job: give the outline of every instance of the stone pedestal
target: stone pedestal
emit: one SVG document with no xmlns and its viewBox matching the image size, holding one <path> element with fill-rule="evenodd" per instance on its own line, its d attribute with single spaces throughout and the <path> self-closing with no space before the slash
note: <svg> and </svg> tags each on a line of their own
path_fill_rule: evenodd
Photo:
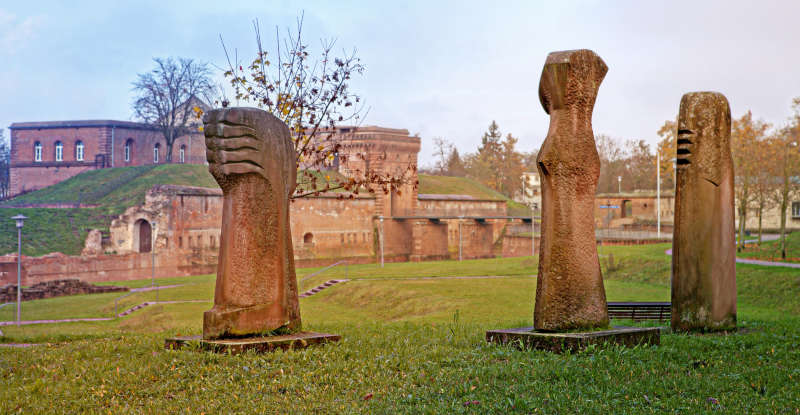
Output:
<svg viewBox="0 0 800 415">
<path fill-rule="evenodd" d="M 204 340 L 201 335 L 169 338 L 165 340 L 165 348 L 171 350 L 179 350 L 189 346 L 200 350 L 236 354 L 251 351 L 259 353 L 265 353 L 277 350 L 296 350 L 326 343 L 339 341 L 341 337 L 337 335 L 311 332 L 301 332 L 292 334 L 264 337 L 256 337 L 210 340 Z"/>
<path fill-rule="evenodd" d="M 506 345 L 510 344 L 522 349 L 532 349 L 543 350 L 558 353 L 579 351 L 591 345 L 603 346 L 610 345 L 634 346 L 639 345 L 660 345 L 660 328 L 656 327 L 643 328 L 631 327 L 614 327 L 608 330 L 580 332 L 544 332 L 538 331 L 533 327 L 522 327 L 522 328 L 491 330 L 486 332 L 486 338 L 487 342 Z"/>
</svg>

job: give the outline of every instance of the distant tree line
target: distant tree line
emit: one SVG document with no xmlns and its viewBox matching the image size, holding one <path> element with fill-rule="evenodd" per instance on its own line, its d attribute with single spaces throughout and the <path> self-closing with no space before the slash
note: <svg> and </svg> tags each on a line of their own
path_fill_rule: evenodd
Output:
<svg viewBox="0 0 800 415">
<path fill-rule="evenodd" d="M 518 139 L 510 133 L 503 136 L 497 123 L 493 120 L 484 134 L 479 147 L 475 153 L 467 153 L 462 156 L 451 142 L 441 137 L 434 138 L 436 165 L 432 168 L 422 172 L 451 176 L 470 177 L 491 188 L 511 198 L 519 197 L 524 190 L 522 176 L 525 171 L 536 171 L 536 152 L 527 153 L 517 151 L 516 146 Z"/>
<path fill-rule="evenodd" d="M 511 198 L 519 196 L 525 191 L 522 179 L 523 172 L 537 172 L 536 160 L 538 151 L 522 152 L 515 149 L 519 140 L 510 133 L 503 136 L 497 123 L 493 120 L 481 140 L 481 144 L 476 152 L 461 155 L 452 143 L 441 137 L 434 138 L 434 156 L 436 160 L 435 166 L 425 172 L 442 175 L 470 177 L 495 190 Z M 621 191 L 632 191 L 636 189 L 656 189 L 656 158 L 649 145 L 643 140 L 630 140 L 622 142 L 605 135 L 598 135 L 596 139 L 598 151 L 601 159 L 601 170 L 598 188 L 598 193 L 611 193 L 620 190 L 619 176 L 621 177 Z"/>
<path fill-rule="evenodd" d="M 0 128 L 0 200 L 4 200 L 8 198 L 10 190 L 10 143 L 4 138 L 4 130 Z"/>
<path fill-rule="evenodd" d="M 795 98 L 792 105 L 793 113 L 786 124 L 780 127 L 775 127 L 761 120 L 754 119 L 752 112 L 748 111 L 739 118 L 732 120 L 731 137 L 731 151 L 734 163 L 735 183 L 734 187 L 736 212 L 739 219 L 738 240 L 738 250 L 744 249 L 746 219 L 755 215 L 758 220 L 758 243 L 761 243 L 763 216 L 766 211 L 776 208 L 779 215 L 780 249 L 782 258 L 786 258 L 786 216 L 793 200 L 800 197 L 800 98 Z M 666 183 L 670 189 L 674 186 L 674 166 L 672 162 L 675 156 L 677 135 L 677 123 L 668 119 L 657 133 L 662 137 L 657 149 L 668 162 L 661 165 L 662 186 Z"/>
</svg>

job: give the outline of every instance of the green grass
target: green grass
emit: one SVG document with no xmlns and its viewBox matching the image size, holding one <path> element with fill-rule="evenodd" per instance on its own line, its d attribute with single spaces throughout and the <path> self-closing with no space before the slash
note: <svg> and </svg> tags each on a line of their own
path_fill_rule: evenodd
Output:
<svg viewBox="0 0 800 415">
<path fill-rule="evenodd" d="M 509 216 L 524 216 L 529 217 L 531 214 L 530 208 L 520 203 L 514 201 L 502 194 L 480 183 L 473 179 L 464 177 L 442 176 L 419 174 L 419 186 L 418 193 L 423 194 L 443 194 L 448 195 L 452 194 L 467 195 L 472 196 L 477 199 L 488 200 L 505 200 L 507 204 L 507 211 Z"/>
<path fill-rule="evenodd" d="M 784 261 L 781 255 L 780 244 L 779 240 L 773 241 L 765 241 L 760 245 L 755 243 L 751 244 L 746 244 L 744 250 L 737 253 L 737 257 L 773 261 Z M 800 263 L 800 232 L 793 232 L 786 235 L 786 262 Z M 758 239 L 757 235 L 746 238 L 749 239 Z"/>
<path fill-rule="evenodd" d="M 166 164 L 157 166 L 143 166 L 93 170 L 78 175 L 52 186 L 5 201 L 4 205 L 59 203 L 81 203 L 99 206 L 94 208 L 76 209 L 29 208 L 10 208 L 1 210 L 9 217 L 20 213 L 28 217 L 23 228 L 23 255 L 39 256 L 52 252 L 59 252 L 69 255 L 79 255 L 89 230 L 94 228 L 108 230 L 111 221 L 131 206 L 143 204 L 146 192 L 156 184 L 170 184 L 209 187 L 217 187 L 205 165 Z M 0 219 L 0 253 L 17 252 L 17 237 L 13 221 Z"/>
<path fill-rule="evenodd" d="M 208 298 L 209 302 L 151 306 L 119 320 L 107 322 L 3 327 L 5 341 L 52 343 L 27 349 L 0 349 L 0 413 L 523 413 L 797 413 L 800 409 L 800 295 L 800 270 L 737 265 L 740 332 L 730 335 L 689 335 L 664 333 L 660 347 L 593 348 L 581 353 L 561 355 L 489 345 L 483 339 L 485 330 L 532 324 L 536 260 L 529 258 L 387 264 L 383 269 L 373 264 L 347 267 L 347 276 L 356 279 L 300 301 L 305 329 L 342 334 L 342 342 L 306 350 L 232 356 L 192 351 L 170 352 L 162 349 L 165 336 L 200 333 L 203 312 L 212 306 L 213 276 L 158 279 L 159 284 L 188 284 L 159 292 L 161 300 Z M 668 244 L 627 247 L 600 247 L 609 301 L 664 301 L 669 299 L 669 257 L 663 254 Z M 118 293 L 24 302 L 23 316 L 108 314 Z M 344 277 L 345 269 L 339 266 L 322 273 L 313 280 Z M 489 279 L 438 277 L 503 274 L 510 277 Z M 151 291 L 125 298 L 133 303 L 153 298 Z M 145 286 L 148 280 L 110 284 Z M 8 319 L 12 310 L 0 309 L 0 318 Z M 300 269 L 297 277 L 309 275 L 313 269 Z"/>
<path fill-rule="evenodd" d="M 456 194 L 473 196 L 477 199 L 492 200 L 507 200 L 508 198 L 500 193 L 472 179 L 464 177 L 442 176 L 419 174 L 419 186 L 418 193 L 423 194 Z"/>
</svg>

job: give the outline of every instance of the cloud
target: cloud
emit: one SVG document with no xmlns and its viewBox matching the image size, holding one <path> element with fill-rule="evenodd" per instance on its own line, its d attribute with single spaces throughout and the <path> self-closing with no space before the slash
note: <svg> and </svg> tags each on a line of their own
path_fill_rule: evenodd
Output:
<svg viewBox="0 0 800 415">
<path fill-rule="evenodd" d="M 0 47 L 5 53 L 10 55 L 24 48 L 37 34 L 43 19 L 38 16 L 29 16 L 22 19 L 16 15 L 0 9 Z"/>
</svg>

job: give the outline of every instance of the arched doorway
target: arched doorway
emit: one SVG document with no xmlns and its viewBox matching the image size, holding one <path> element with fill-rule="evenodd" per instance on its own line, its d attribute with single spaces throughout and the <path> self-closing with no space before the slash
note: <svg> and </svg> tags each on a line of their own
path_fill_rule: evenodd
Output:
<svg viewBox="0 0 800 415">
<path fill-rule="evenodd" d="M 143 219 L 141 219 L 136 222 L 136 231 L 138 235 L 138 252 L 142 253 L 146 253 L 151 252 L 152 246 L 152 231 L 150 223 Z"/>
<path fill-rule="evenodd" d="M 304 244 L 309 245 L 309 244 L 313 244 L 313 234 L 309 232 L 310 233 L 306 233 L 303 238 Z"/>
<path fill-rule="evenodd" d="M 631 200 L 623 200 L 622 205 L 621 213 L 621 217 L 624 218 L 631 217 L 632 215 L 632 204 Z"/>
</svg>

